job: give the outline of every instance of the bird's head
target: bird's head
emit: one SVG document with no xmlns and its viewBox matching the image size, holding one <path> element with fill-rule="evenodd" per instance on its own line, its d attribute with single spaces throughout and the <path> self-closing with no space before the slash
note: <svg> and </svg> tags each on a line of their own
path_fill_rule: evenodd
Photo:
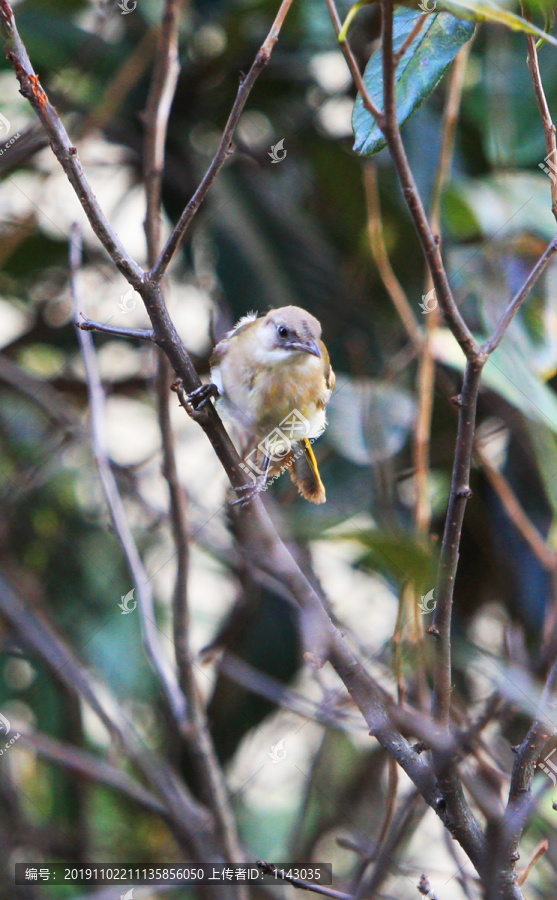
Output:
<svg viewBox="0 0 557 900">
<path fill-rule="evenodd" d="M 262 321 L 261 330 L 261 340 L 266 350 L 270 351 L 283 350 L 286 354 L 307 353 L 317 357 L 322 357 L 320 345 L 321 326 L 318 320 L 306 311 L 298 307 L 290 306 L 269 311 Z"/>
</svg>

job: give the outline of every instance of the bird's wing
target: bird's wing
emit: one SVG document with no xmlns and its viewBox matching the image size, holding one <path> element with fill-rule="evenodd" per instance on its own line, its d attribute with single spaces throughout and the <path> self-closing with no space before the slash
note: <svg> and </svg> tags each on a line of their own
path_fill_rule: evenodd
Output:
<svg viewBox="0 0 557 900">
<path fill-rule="evenodd" d="M 324 363 L 324 371 L 326 387 L 332 393 L 334 389 L 336 381 L 336 376 L 331 366 L 328 352 L 326 346 L 320 339 L 319 343 L 322 356 Z"/>
<path fill-rule="evenodd" d="M 250 312 L 240 318 L 236 324 L 213 349 L 209 360 L 211 368 L 218 366 L 230 347 L 230 342 L 254 323 L 258 318 L 258 312 Z"/>
<path fill-rule="evenodd" d="M 333 392 L 335 387 L 336 381 L 336 377 L 334 372 L 332 368 L 329 363 L 328 370 L 325 376 L 328 389 Z"/>
</svg>

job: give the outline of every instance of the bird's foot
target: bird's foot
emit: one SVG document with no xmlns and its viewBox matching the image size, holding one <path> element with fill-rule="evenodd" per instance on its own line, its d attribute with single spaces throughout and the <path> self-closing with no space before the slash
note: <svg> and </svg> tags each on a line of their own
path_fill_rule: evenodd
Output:
<svg viewBox="0 0 557 900">
<path fill-rule="evenodd" d="M 188 403 L 191 405 L 194 410 L 198 411 L 207 407 L 211 399 L 218 397 L 218 389 L 216 385 L 212 383 L 202 385 L 190 393 L 186 395 Z"/>
<path fill-rule="evenodd" d="M 252 483 L 233 487 L 235 492 L 241 495 L 230 502 L 230 506 L 239 506 L 243 508 L 247 506 L 265 487 L 265 482 L 261 480 L 257 480 Z"/>
<path fill-rule="evenodd" d="M 179 379 L 171 385 L 171 390 L 177 393 L 181 404 L 193 420 L 199 423 L 203 423 L 207 421 L 208 408 L 211 398 L 218 396 L 218 390 L 215 384 L 204 384 L 188 394 L 185 392 L 182 380 Z"/>
</svg>

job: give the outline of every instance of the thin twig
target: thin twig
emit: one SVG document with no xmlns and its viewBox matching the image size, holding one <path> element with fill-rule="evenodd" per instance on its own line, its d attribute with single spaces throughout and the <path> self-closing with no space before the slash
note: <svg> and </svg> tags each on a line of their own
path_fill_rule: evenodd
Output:
<svg viewBox="0 0 557 900">
<path fill-rule="evenodd" d="M 361 96 L 365 107 L 380 125 L 383 120 L 383 115 L 372 99 L 366 87 L 356 59 L 346 38 L 339 43 L 350 70 L 356 87 Z M 335 0 L 325 0 L 338 38 L 342 29 L 342 23 L 337 10 Z"/>
<path fill-rule="evenodd" d="M 98 322 L 87 317 L 83 312 L 79 312 L 80 319 L 76 318 L 74 321 L 75 326 L 83 331 L 97 331 L 127 338 L 145 340 L 150 341 L 154 341 L 154 333 L 152 329 L 138 329 L 115 326 Z"/>
<path fill-rule="evenodd" d="M 21 94 L 29 100 L 50 140 L 52 150 L 59 161 L 78 197 L 93 230 L 118 268 L 134 288 L 143 282 L 143 271 L 126 250 L 102 210 L 84 174 L 77 150 L 72 144 L 65 128 L 57 112 L 50 103 L 33 68 L 17 29 L 12 8 L 8 0 L 0 0 L 0 29 L 2 33 L 7 57 L 12 64 L 20 84 Z"/>
<path fill-rule="evenodd" d="M 431 229 L 409 164 L 401 137 L 396 112 L 395 78 L 396 70 L 393 59 L 393 7 L 392 0 L 382 0 L 382 48 L 383 70 L 383 100 L 384 118 L 383 133 L 391 154 L 407 205 L 429 269 L 438 300 L 446 320 L 467 358 L 472 358 L 477 352 L 477 343 L 461 315 L 452 293 L 438 243 Z"/>
<path fill-rule="evenodd" d="M 462 402 L 450 495 L 440 562 L 433 627 L 438 635 L 438 645 L 434 660 L 434 686 L 433 705 L 434 717 L 448 730 L 449 724 L 452 668 L 451 664 L 450 631 L 453 593 L 464 510 L 471 491 L 468 485 L 477 399 L 483 366 L 477 362 L 478 345 L 456 306 L 444 267 L 438 243 L 433 235 L 407 159 L 397 120 L 395 93 L 395 68 L 393 60 L 393 0 L 381 0 L 383 79 L 384 134 L 414 223 L 445 318 L 468 360 L 462 392 Z M 469 856 L 480 869 L 483 863 L 483 834 L 465 798 L 460 780 L 453 768 L 444 765 L 442 769 L 436 764 L 437 775 L 450 818 L 458 827 L 460 840 Z"/>
<path fill-rule="evenodd" d="M 418 371 L 418 409 L 414 445 L 414 458 L 416 493 L 415 520 L 418 535 L 425 540 L 429 534 L 431 519 L 431 506 L 429 492 L 430 437 L 435 376 L 435 361 L 431 352 L 430 337 L 439 323 L 438 306 L 426 315 L 426 333 L 421 352 Z M 471 41 L 459 51 L 451 72 L 443 117 L 441 145 L 432 196 L 429 218 L 431 230 L 438 240 L 441 249 L 440 221 L 441 215 L 441 199 L 449 176 L 453 158 L 455 137 L 468 58 L 472 43 Z M 428 296 L 434 286 L 428 269 L 423 295 Z"/>
<path fill-rule="evenodd" d="M 169 264 L 184 236 L 192 219 L 206 196 L 208 191 L 226 160 L 233 151 L 232 141 L 236 127 L 255 82 L 261 72 L 268 63 L 293 0 L 282 0 L 273 24 L 248 73 L 241 81 L 234 104 L 223 132 L 219 145 L 211 163 L 193 196 L 182 213 L 180 218 L 157 261 L 149 273 L 149 278 L 155 283 L 160 282 L 164 275 Z"/>
<path fill-rule="evenodd" d="M 364 184 L 367 206 L 367 227 L 371 252 L 384 286 L 387 291 L 411 342 L 418 349 L 422 346 L 423 340 L 422 330 L 416 318 L 415 313 L 408 300 L 406 294 L 391 265 L 384 239 L 380 200 L 377 179 L 377 168 L 373 162 L 363 167 Z"/>
<path fill-rule="evenodd" d="M 268 863 L 262 860 L 258 860 L 256 864 L 264 873 L 272 875 L 277 878 L 277 881 L 283 881 L 291 884 L 299 889 L 308 891 L 339 900 L 354 900 L 353 896 L 344 892 L 338 891 L 326 886 L 308 882 L 286 873 L 284 870 L 279 869 L 276 865 Z"/>
<path fill-rule="evenodd" d="M 557 251 L 557 236 L 555 236 L 548 245 L 546 249 L 532 269 L 521 288 L 510 301 L 489 339 L 480 348 L 480 354 L 486 356 L 490 354 L 497 348 L 514 317 L 524 302 L 529 296 L 535 284 Z"/>
<path fill-rule="evenodd" d="M 145 124 L 145 135 L 143 157 L 143 174 L 146 197 L 145 231 L 147 240 L 149 266 L 153 265 L 160 251 L 162 181 L 164 163 L 164 154 L 168 121 L 180 70 L 178 51 L 178 31 L 181 0 L 166 0 L 155 58 L 155 63 L 145 111 L 143 117 Z"/>
<path fill-rule="evenodd" d="M 552 170 L 550 180 L 550 186 L 553 216 L 557 219 L 557 179 L 555 175 L 555 166 L 557 166 L 557 147 L 556 128 L 552 118 L 542 82 L 536 43 L 536 38 L 532 35 L 526 35 L 528 50 L 527 62 L 543 128 L 546 148 L 546 159 L 552 158 Z M 527 20 L 532 21 L 528 8 L 523 8 L 522 13 Z"/>
<path fill-rule="evenodd" d="M 111 787 L 138 803 L 145 808 L 162 815 L 166 817 L 166 809 L 158 798 L 125 772 L 91 753 L 69 745 L 40 732 L 27 730 L 25 726 L 16 723 L 17 730 L 20 732 L 22 741 L 29 745 L 40 756 L 86 778 Z"/>
<path fill-rule="evenodd" d="M 430 13 L 424 12 L 419 18 L 414 25 L 410 33 L 409 33 L 398 51 L 393 53 L 393 57 L 395 66 L 396 67 L 415 38 L 421 30 L 429 14 Z"/>
<path fill-rule="evenodd" d="M 165 695 L 178 725 L 185 729 L 186 704 L 184 696 L 168 664 L 159 641 L 156 622 L 153 596 L 150 582 L 137 549 L 112 470 L 108 456 L 104 425 L 105 414 L 103 390 L 97 366 L 92 338 L 89 332 L 76 328 L 82 351 L 86 374 L 91 415 L 92 439 L 94 454 L 105 496 L 136 590 L 144 639 L 149 657 L 164 689 Z M 78 227 L 73 226 L 70 247 L 70 278 L 75 318 L 84 302 L 80 295 L 77 281 L 81 262 L 81 237 Z"/>
<path fill-rule="evenodd" d="M 418 539 L 427 545 L 430 536 L 431 518 L 430 479 L 430 449 L 436 366 L 431 347 L 431 337 L 439 322 L 439 307 L 434 303 L 434 309 L 426 315 L 425 335 L 419 358 L 417 379 L 418 407 L 413 445 L 413 457 L 416 501 L 414 511 L 414 518 Z M 466 69 L 471 45 L 471 41 L 459 51 L 451 72 L 443 117 L 441 142 L 429 216 L 430 227 L 441 252 L 441 199 L 450 173 L 454 150 L 454 144 Z M 416 651 L 423 661 L 422 672 L 425 678 L 425 654 L 423 624 Z M 429 297 L 433 287 L 431 273 L 427 267 L 424 288 L 424 298 Z M 426 690 L 422 680 L 421 691 L 424 697 Z M 418 599 L 415 591 L 414 610 Z"/>
<path fill-rule="evenodd" d="M 474 446 L 474 454 L 499 499 L 509 518 L 527 543 L 541 565 L 549 572 L 555 573 L 557 569 L 557 554 L 546 541 L 541 533 L 526 512 L 508 481 L 499 469 L 493 465 L 476 438 Z"/>
<path fill-rule="evenodd" d="M 540 702 L 540 706 L 545 715 L 537 718 L 533 723 L 519 748 L 514 763 L 505 819 L 508 823 L 518 812 L 519 816 L 521 811 L 531 798 L 533 781 L 536 769 L 536 764 L 544 745 L 555 732 L 555 723 L 557 719 L 557 659 L 549 671 Z M 516 829 L 509 848 L 510 859 L 513 864 L 518 857 L 518 844 L 520 836 L 520 830 Z"/>
</svg>

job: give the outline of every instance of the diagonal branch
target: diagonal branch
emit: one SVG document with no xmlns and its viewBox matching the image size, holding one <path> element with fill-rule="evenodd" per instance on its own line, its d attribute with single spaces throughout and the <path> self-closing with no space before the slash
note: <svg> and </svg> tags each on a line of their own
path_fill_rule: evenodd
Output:
<svg viewBox="0 0 557 900">
<path fill-rule="evenodd" d="M 48 99 L 33 68 L 25 47 L 18 32 L 12 8 L 8 0 L 0 0 L 0 26 L 6 50 L 7 57 L 12 64 L 20 84 L 20 92 L 31 103 L 49 138 L 52 150 L 59 161 L 77 195 L 95 233 L 118 268 L 135 288 L 143 282 L 143 270 L 128 253 L 105 216 L 85 176 L 76 148 L 72 144 L 65 128 L 57 112 Z"/>
<path fill-rule="evenodd" d="M 150 582 L 137 549 L 112 470 L 108 455 L 104 424 L 105 415 L 103 390 L 97 366 L 92 338 L 89 332 L 76 328 L 83 356 L 89 396 L 93 450 L 106 500 L 137 592 L 143 635 L 149 657 L 163 687 L 167 701 L 179 726 L 185 728 L 186 705 L 184 696 L 178 685 L 174 674 L 169 667 L 158 638 L 153 596 Z M 73 226 L 70 250 L 70 271 L 71 289 L 74 305 L 74 314 L 77 318 L 78 308 L 83 305 L 77 282 L 79 269 L 81 265 L 81 238 L 77 226 Z"/>
<path fill-rule="evenodd" d="M 149 273 L 149 277 L 156 283 L 161 281 L 171 260 L 174 255 L 199 207 L 207 195 L 208 191 L 226 160 L 233 151 L 232 142 L 235 130 L 250 93 L 259 75 L 268 63 L 293 0 L 282 0 L 281 4 L 272 26 L 253 63 L 246 77 L 242 79 L 231 111 L 216 152 L 211 163 L 193 196 L 182 213 L 178 222 L 168 240 L 156 263 Z"/>
<path fill-rule="evenodd" d="M 40 732 L 27 730 L 25 726 L 16 723 L 23 741 L 31 747 L 40 756 L 86 778 L 111 787 L 137 802 L 142 806 L 165 817 L 166 809 L 158 798 L 133 778 L 113 765 L 87 751 L 76 748 Z"/>
<path fill-rule="evenodd" d="M 487 356 L 493 352 L 499 345 L 514 317 L 524 302 L 529 296 L 535 284 L 557 251 L 557 236 L 555 236 L 548 245 L 546 249 L 529 274 L 521 288 L 511 300 L 502 315 L 491 336 L 480 348 L 480 354 Z"/>
</svg>

